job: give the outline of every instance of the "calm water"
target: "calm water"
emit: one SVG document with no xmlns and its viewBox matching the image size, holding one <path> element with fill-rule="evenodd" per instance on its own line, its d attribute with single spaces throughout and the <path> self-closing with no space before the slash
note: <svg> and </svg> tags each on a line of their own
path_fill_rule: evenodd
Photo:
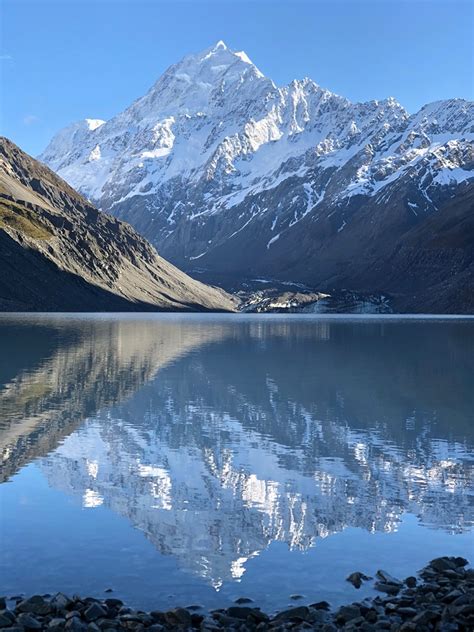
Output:
<svg viewBox="0 0 474 632">
<path fill-rule="evenodd" d="M 370 586 L 357 591 L 343 579 L 355 569 L 371 574 L 380 567 L 404 578 L 437 554 L 455 554 L 474 559 L 474 320 L 317 317 L 313 316 L 183 316 L 119 317 L 31 316 L 0 317 L 0 594 L 62 591 L 101 595 L 107 588 L 136 607 L 148 608 L 197 603 L 208 607 L 226 604 L 240 596 L 249 596 L 268 610 L 287 605 L 290 594 L 301 593 L 308 602 L 323 598 L 335 604 L 369 595 Z"/>
</svg>

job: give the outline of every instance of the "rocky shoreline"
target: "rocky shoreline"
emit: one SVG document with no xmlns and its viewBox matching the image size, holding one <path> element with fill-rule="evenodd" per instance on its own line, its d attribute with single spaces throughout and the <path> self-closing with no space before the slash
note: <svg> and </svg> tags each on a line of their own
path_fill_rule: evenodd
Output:
<svg viewBox="0 0 474 632">
<path fill-rule="evenodd" d="M 61 593 L 54 595 L 36 595 L 25 599 L 20 597 L 0 598 L 0 628 L 2 632 L 37 632 L 44 629 L 50 632 L 160 632 L 170 630 L 198 630 L 213 632 L 224 630 L 254 631 L 317 630 L 323 632 L 335 632 L 342 630 L 349 632 L 406 631 L 430 631 L 449 632 L 474 630 L 474 569 L 466 568 L 468 561 L 460 557 L 441 557 L 431 561 L 416 577 L 409 577 L 402 581 L 381 570 L 377 571 L 374 587 L 383 594 L 346 605 L 332 611 L 329 603 L 324 601 L 295 607 L 270 615 L 255 607 L 250 599 L 241 598 L 231 607 L 201 613 L 199 606 L 162 611 L 142 612 L 125 606 L 121 600 L 115 598 L 97 599 L 91 597 L 67 596 Z M 355 571 L 347 579 L 356 588 L 373 579 Z"/>
</svg>

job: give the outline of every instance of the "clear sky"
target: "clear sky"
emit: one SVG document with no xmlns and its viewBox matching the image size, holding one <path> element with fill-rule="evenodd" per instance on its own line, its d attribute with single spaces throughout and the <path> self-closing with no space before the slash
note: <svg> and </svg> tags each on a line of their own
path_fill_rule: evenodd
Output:
<svg viewBox="0 0 474 632">
<path fill-rule="evenodd" d="M 244 50 L 259 68 L 279 85 L 308 76 L 324 87 L 355 101 L 394 96 L 412 113 L 424 103 L 450 97 L 474 98 L 473 23 L 474 12 L 472 0 L 216 0 L 0 0 L 1 12 L 0 55 L 1 112 L 0 131 L 34 156 L 41 151 L 55 132 L 71 122 L 86 117 L 107 119 L 119 112 L 147 90 L 167 67 L 189 53 L 203 50 L 221 39 L 233 50 Z"/>
</svg>

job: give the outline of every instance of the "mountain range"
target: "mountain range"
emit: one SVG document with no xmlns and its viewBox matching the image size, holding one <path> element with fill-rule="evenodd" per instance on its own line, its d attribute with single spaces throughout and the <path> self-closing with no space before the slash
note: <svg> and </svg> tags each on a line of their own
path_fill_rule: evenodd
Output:
<svg viewBox="0 0 474 632">
<path fill-rule="evenodd" d="M 160 257 L 154 248 L 129 225 L 98 210 L 49 169 L 23 152 L 9 140 L 0 137 L 0 311 L 231 311 L 235 308 L 231 297 L 221 290 L 207 286 L 191 278 Z"/>
<path fill-rule="evenodd" d="M 296 283 L 317 291 L 348 289 L 389 295 L 395 311 L 474 312 L 474 103 L 455 98 L 428 104 L 411 115 L 393 98 L 356 104 L 317 85 L 312 79 L 296 80 L 281 88 L 259 70 L 245 53 L 232 51 L 221 41 L 203 52 L 188 56 L 166 70 L 146 94 L 110 120 L 86 119 L 59 131 L 39 158 L 102 210 L 130 223 L 158 248 L 160 254 L 189 273 L 233 290 L 244 281 L 259 279 Z"/>
</svg>

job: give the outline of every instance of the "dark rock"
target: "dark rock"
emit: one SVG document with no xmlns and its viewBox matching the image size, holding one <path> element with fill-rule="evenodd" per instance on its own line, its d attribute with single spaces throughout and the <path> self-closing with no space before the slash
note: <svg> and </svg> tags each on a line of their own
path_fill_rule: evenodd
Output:
<svg viewBox="0 0 474 632">
<path fill-rule="evenodd" d="M 0 610 L 5 610 L 6 608 L 6 598 L 4 597 L 0 597 Z"/>
<path fill-rule="evenodd" d="M 219 632 L 223 629 L 216 623 L 208 620 L 205 620 L 201 625 L 201 629 L 202 631 L 211 632 Z"/>
<path fill-rule="evenodd" d="M 165 617 L 165 613 L 161 611 L 155 610 L 150 612 L 150 614 L 156 624 L 157 623 L 164 624 L 166 620 Z"/>
<path fill-rule="evenodd" d="M 460 597 L 456 598 L 453 602 L 453 606 L 459 606 L 467 604 L 469 604 L 471 600 L 471 597 L 467 594 L 462 594 Z"/>
<path fill-rule="evenodd" d="M 81 614 L 78 610 L 72 610 L 68 612 L 67 612 L 65 616 L 66 620 L 68 620 L 74 617 L 80 618 Z"/>
<path fill-rule="evenodd" d="M 235 600 L 235 603 L 242 605 L 242 604 L 253 603 L 253 600 L 249 598 L 244 597 L 240 597 Z"/>
<path fill-rule="evenodd" d="M 134 632 L 142 632 L 145 628 L 144 624 L 142 622 L 135 620 L 130 620 L 121 623 L 121 626 L 127 628 L 125 629 L 130 630 Z"/>
<path fill-rule="evenodd" d="M 231 606 L 226 610 L 226 614 L 231 617 L 239 619 L 246 619 L 250 615 L 251 615 L 254 609 L 249 607 Z"/>
<path fill-rule="evenodd" d="M 453 557 L 439 557 L 441 558 L 436 558 L 431 561 L 428 566 L 437 571 L 438 572 L 442 572 L 448 570 L 456 570 L 457 566 L 458 566 L 455 561 L 457 559 Z"/>
<path fill-rule="evenodd" d="M 462 557 L 454 557 L 453 560 L 454 564 L 458 567 L 463 567 L 469 564 L 469 561 L 466 559 Z"/>
<path fill-rule="evenodd" d="M 338 611 L 336 615 L 336 620 L 344 623 L 350 622 L 353 618 L 354 619 L 361 617 L 361 611 L 358 605 L 352 604 L 353 605 L 342 606 Z"/>
<path fill-rule="evenodd" d="M 4 617 L 6 617 L 12 623 L 14 623 L 16 619 L 15 616 L 15 615 L 12 611 L 8 610 L 3 610 L 0 614 Z"/>
<path fill-rule="evenodd" d="M 54 595 L 50 602 L 51 607 L 58 612 L 63 612 L 73 603 L 71 599 L 62 593 L 58 593 Z"/>
<path fill-rule="evenodd" d="M 458 616 L 467 617 L 473 615 L 474 615 L 474 603 L 470 603 L 456 608 L 456 615 Z"/>
<path fill-rule="evenodd" d="M 132 611 L 130 612 L 125 614 L 121 614 L 119 617 L 121 622 L 129 622 L 131 621 L 142 622 L 142 618 L 140 613 Z M 153 619 L 150 615 L 150 619 L 153 620 Z"/>
<path fill-rule="evenodd" d="M 309 619 L 310 611 L 307 606 L 299 606 L 289 609 L 285 610 L 277 614 L 272 620 L 276 622 L 298 620 L 305 621 Z"/>
<path fill-rule="evenodd" d="M 417 581 L 416 577 L 412 576 L 410 576 L 405 579 L 405 583 L 409 588 L 413 588 L 416 587 L 417 583 Z"/>
<path fill-rule="evenodd" d="M 101 630 L 117 629 L 120 625 L 118 620 L 116 619 L 109 619 L 105 618 L 103 619 L 99 619 L 95 622 Z"/>
<path fill-rule="evenodd" d="M 202 606 L 197 604 L 193 604 L 185 607 L 185 609 L 191 612 L 194 612 L 202 609 L 204 607 Z"/>
<path fill-rule="evenodd" d="M 191 625 L 191 614 L 186 610 L 182 608 L 176 608 L 172 610 L 165 613 L 165 619 L 168 624 L 173 625 Z"/>
<path fill-rule="evenodd" d="M 430 610 L 423 610 L 417 614 L 412 620 L 413 623 L 417 625 L 425 625 L 439 618 L 439 616 L 437 613 Z"/>
<path fill-rule="evenodd" d="M 113 589 L 112 588 L 108 588 L 103 592 L 108 593 L 112 593 L 113 591 Z"/>
<path fill-rule="evenodd" d="M 352 583 L 355 588 L 359 589 L 361 586 L 363 581 L 366 581 L 372 578 L 360 572 L 352 572 L 345 580 L 351 583 Z"/>
<path fill-rule="evenodd" d="M 230 606 L 226 612 L 228 616 L 239 619 L 247 619 L 249 616 L 258 621 L 268 621 L 269 617 L 256 608 L 247 607 L 243 606 Z"/>
<path fill-rule="evenodd" d="M 123 606 L 123 602 L 119 599 L 113 598 L 108 598 L 104 600 L 104 602 L 108 608 L 119 608 Z"/>
<path fill-rule="evenodd" d="M 436 595 L 432 592 L 427 592 L 423 597 L 421 601 L 424 603 L 435 603 L 437 600 Z"/>
<path fill-rule="evenodd" d="M 4 628 L 9 627 L 12 625 L 12 620 L 7 616 L 6 616 L 4 612 L 0 612 L 0 628 Z"/>
<path fill-rule="evenodd" d="M 196 628 L 200 626 L 200 625 L 204 620 L 204 616 L 200 614 L 195 613 L 191 613 L 191 622 L 192 626 Z"/>
<path fill-rule="evenodd" d="M 402 582 L 385 571 L 383 570 L 379 570 L 376 572 L 376 576 L 382 583 L 395 585 L 400 587 L 402 586 Z"/>
<path fill-rule="evenodd" d="M 221 612 L 214 612 L 212 616 L 220 625 L 226 628 L 234 628 L 236 629 L 243 625 L 243 620 L 235 617 L 230 616 Z"/>
<path fill-rule="evenodd" d="M 329 611 L 330 609 L 330 604 L 326 601 L 319 601 L 321 602 L 317 602 L 310 604 L 310 607 L 315 609 L 318 610 L 322 610 Z"/>
<path fill-rule="evenodd" d="M 377 621 L 378 617 L 377 612 L 373 609 L 369 609 L 364 615 L 366 620 L 370 623 L 374 623 Z"/>
<path fill-rule="evenodd" d="M 438 628 L 439 632 L 458 632 L 459 630 L 459 624 L 454 621 L 446 621 L 438 624 L 439 626 Z"/>
<path fill-rule="evenodd" d="M 464 596 L 462 592 L 460 590 L 454 589 L 445 595 L 442 599 L 443 603 L 450 603 L 454 601 L 460 597 Z"/>
<path fill-rule="evenodd" d="M 91 622 L 103 617 L 107 616 L 107 610 L 102 606 L 98 603 L 93 603 L 84 611 L 84 618 L 87 622 Z"/>
<path fill-rule="evenodd" d="M 330 621 L 332 617 L 326 610 L 320 610 L 310 609 L 309 622 L 313 624 L 322 624 Z"/>
<path fill-rule="evenodd" d="M 375 589 L 381 592 L 384 592 L 391 595 L 396 595 L 399 593 L 401 586 L 392 584 L 388 584 L 383 582 L 376 582 L 374 586 Z"/>
<path fill-rule="evenodd" d="M 25 612 L 20 614 L 17 618 L 17 623 L 27 631 L 34 631 L 42 629 L 42 624 L 34 617 L 28 612 Z"/>
<path fill-rule="evenodd" d="M 349 620 L 345 627 L 348 625 L 354 628 L 359 628 L 359 626 L 366 622 L 364 617 L 360 616 Z"/>
<path fill-rule="evenodd" d="M 412 617 L 416 616 L 417 612 L 418 611 L 414 608 L 410 607 L 399 607 L 401 608 L 397 608 L 397 613 L 403 616 L 404 617 Z"/>
<path fill-rule="evenodd" d="M 48 631 L 53 632 L 60 632 L 64 629 L 66 621 L 65 618 L 61 617 L 56 617 L 52 619 L 51 619 L 48 624 Z"/>
<path fill-rule="evenodd" d="M 17 604 L 16 608 L 17 612 L 34 614 L 41 615 L 45 615 L 51 613 L 51 606 L 42 596 L 38 595 L 33 596 L 24 600 Z"/>
<path fill-rule="evenodd" d="M 297 594 L 292 594 L 291 596 L 290 594 L 290 599 L 296 601 L 296 600 L 300 600 L 304 598 L 303 595 Z"/>
<path fill-rule="evenodd" d="M 83 623 L 77 615 L 67 619 L 65 626 L 65 630 L 69 632 L 87 632 L 87 626 L 84 622 Z"/>
</svg>

